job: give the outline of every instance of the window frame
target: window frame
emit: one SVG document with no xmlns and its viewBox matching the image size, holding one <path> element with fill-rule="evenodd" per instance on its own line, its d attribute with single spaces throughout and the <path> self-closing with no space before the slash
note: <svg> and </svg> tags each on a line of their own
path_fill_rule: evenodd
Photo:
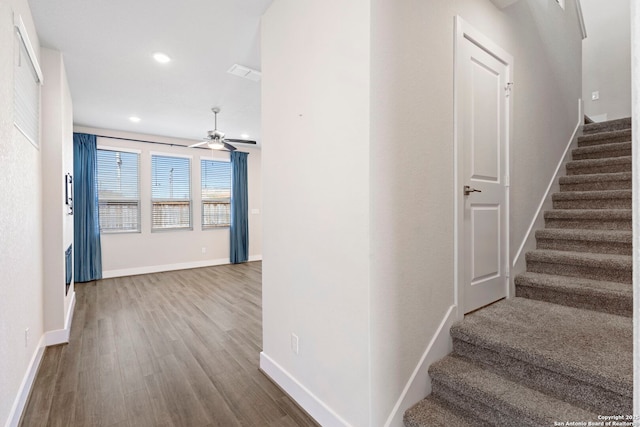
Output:
<svg viewBox="0 0 640 427">
<path fill-rule="evenodd" d="M 232 183 L 231 174 L 231 163 L 230 159 L 206 158 L 200 157 L 200 169 L 201 177 L 200 181 L 201 201 L 201 227 L 203 231 L 208 230 L 222 229 L 231 227 L 231 181 Z M 229 196 L 227 202 L 219 203 L 222 198 L 214 199 L 205 199 L 203 193 L 204 174 L 203 171 L 203 162 L 216 162 L 228 164 L 229 168 Z M 205 204 L 212 203 L 210 202 L 228 205 L 229 209 L 229 224 L 211 225 L 205 225 Z"/>
<path fill-rule="evenodd" d="M 97 145 L 97 150 L 119 152 L 137 155 L 137 197 L 136 201 L 137 207 L 137 229 L 133 230 L 124 230 L 110 229 L 104 230 L 99 222 L 99 228 L 100 234 L 121 234 L 142 233 L 142 219 L 141 174 L 141 150 L 132 149 L 126 148 Z M 133 199 L 118 199 L 114 198 L 112 199 L 102 199 L 103 201 L 114 202 L 120 201 L 122 202 L 131 203 Z M 100 207 L 100 201 L 101 201 L 98 188 L 98 204 Z M 96 185 L 98 185 L 98 180 L 96 180 Z M 99 166 L 96 162 L 96 168 Z"/>
<path fill-rule="evenodd" d="M 16 37 L 15 44 L 18 52 L 14 52 L 14 62 L 13 66 L 14 76 L 13 88 L 14 94 L 13 111 L 14 115 L 13 120 L 14 125 L 36 149 L 40 150 L 41 116 L 41 109 L 42 99 L 41 88 L 43 84 L 43 75 L 34 49 L 22 17 L 20 14 L 14 14 L 14 32 Z M 19 77 L 17 74 L 17 63 L 22 55 L 21 51 L 23 46 L 31 66 L 30 73 L 34 73 L 37 95 L 37 104 L 34 109 L 35 119 L 37 122 L 35 131 L 35 135 L 30 135 L 27 122 L 22 127 L 17 116 L 18 91 L 17 84 Z M 24 99 L 24 96 L 19 98 Z"/>
<path fill-rule="evenodd" d="M 192 183 L 193 175 L 193 156 L 189 155 L 150 151 L 150 197 L 150 227 L 152 233 L 160 232 L 187 231 L 193 231 L 193 187 Z M 187 159 L 189 168 L 188 173 L 189 195 L 189 199 L 163 198 L 159 198 L 157 199 L 153 197 L 153 182 L 154 178 L 153 173 L 153 162 L 154 156 L 158 157 L 179 158 Z M 175 227 L 177 226 L 158 228 L 154 227 L 154 204 L 157 203 L 175 202 L 177 201 L 188 202 L 189 212 L 189 227 Z"/>
</svg>

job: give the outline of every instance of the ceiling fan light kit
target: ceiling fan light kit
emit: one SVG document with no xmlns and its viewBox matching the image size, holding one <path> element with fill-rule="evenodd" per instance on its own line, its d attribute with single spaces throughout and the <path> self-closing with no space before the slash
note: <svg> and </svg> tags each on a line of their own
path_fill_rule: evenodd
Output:
<svg viewBox="0 0 640 427">
<path fill-rule="evenodd" d="M 212 149 L 217 150 L 221 150 L 225 148 L 225 146 L 221 141 L 217 141 L 213 140 L 215 141 L 206 141 L 209 148 Z"/>
</svg>

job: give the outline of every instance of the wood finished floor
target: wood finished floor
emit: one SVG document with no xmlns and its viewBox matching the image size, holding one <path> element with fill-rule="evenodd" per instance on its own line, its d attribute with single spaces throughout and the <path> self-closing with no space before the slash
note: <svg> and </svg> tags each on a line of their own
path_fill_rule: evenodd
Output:
<svg viewBox="0 0 640 427">
<path fill-rule="evenodd" d="M 261 347 L 261 262 L 248 263 L 111 279 L 76 285 L 76 305 L 69 344 L 47 348 L 21 423 L 23 427 L 42 426 L 80 427 L 101 426 L 135 427 L 154 426 L 268 426 L 272 427 L 317 426 L 314 422 L 258 370 Z"/>
</svg>

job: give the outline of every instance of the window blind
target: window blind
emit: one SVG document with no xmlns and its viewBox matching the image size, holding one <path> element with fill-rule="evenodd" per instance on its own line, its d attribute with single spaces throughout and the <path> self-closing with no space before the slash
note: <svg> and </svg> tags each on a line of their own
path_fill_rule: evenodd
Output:
<svg viewBox="0 0 640 427">
<path fill-rule="evenodd" d="M 40 79 L 30 56 L 26 45 L 27 41 L 21 36 L 20 31 L 16 31 L 16 42 L 18 45 L 18 52 L 15 58 L 14 75 L 14 124 L 34 146 L 39 147 L 40 100 Z"/>
<path fill-rule="evenodd" d="M 190 180 L 191 174 L 189 158 L 157 155 L 152 155 L 152 175 L 151 179 L 152 189 L 152 230 L 185 229 L 191 229 L 191 191 Z"/>
<path fill-rule="evenodd" d="M 202 202 L 202 228 L 229 227 L 231 218 L 231 171 L 230 162 L 210 160 L 201 160 L 201 180 Z"/>
<path fill-rule="evenodd" d="M 140 232 L 140 204 L 139 181 L 139 154 L 136 153 L 97 149 L 97 162 L 99 213 L 100 230 L 104 233 L 115 232 Z"/>
</svg>

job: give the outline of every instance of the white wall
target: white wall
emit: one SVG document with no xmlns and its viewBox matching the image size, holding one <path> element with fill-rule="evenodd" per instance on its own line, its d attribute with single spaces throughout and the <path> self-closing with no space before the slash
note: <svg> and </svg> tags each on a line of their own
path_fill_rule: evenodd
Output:
<svg viewBox="0 0 640 427">
<path fill-rule="evenodd" d="M 62 111 L 62 127 L 61 131 L 62 135 L 62 170 L 63 174 L 70 173 L 72 176 L 74 171 L 73 159 L 73 108 L 70 90 L 63 61 L 61 64 L 61 78 Z M 74 221 L 73 216 L 67 215 L 63 220 L 63 249 L 66 250 L 74 241 Z M 74 276 L 72 280 L 68 293 L 64 298 L 64 311 L 65 319 L 64 326 L 69 329 L 71 320 L 68 316 L 73 315 L 70 305 L 74 296 Z M 67 211 L 66 204 L 63 209 Z M 62 203 L 64 204 L 64 198 Z"/>
<path fill-rule="evenodd" d="M 453 58 L 453 9 L 446 0 L 425 2 L 389 0 L 372 0 L 371 76 L 372 80 L 371 121 L 371 264 L 370 310 L 371 360 L 371 426 L 383 426 L 448 309 L 454 302 L 453 275 Z M 423 377 L 421 387 L 427 388 L 427 381 Z M 427 396 L 426 388 L 418 399 Z"/>
<path fill-rule="evenodd" d="M 311 0 L 276 0 L 262 19 L 262 110 L 264 214 L 263 277 L 263 354 L 280 366 L 281 374 L 288 375 L 311 392 L 316 408 L 326 405 L 353 426 L 369 426 L 369 339 L 368 335 L 369 251 L 369 108 L 369 0 Z M 299 354 L 292 353 L 290 342 L 291 332 L 299 336 Z"/>
<path fill-rule="evenodd" d="M 45 331 L 63 330 L 67 322 L 68 309 L 74 292 L 73 283 L 65 296 L 65 251 L 73 241 L 73 216 L 67 214 L 67 207 L 64 203 L 65 197 L 65 189 L 64 174 L 69 173 L 73 174 L 73 147 L 72 132 L 73 122 L 70 91 L 67 82 L 62 53 L 50 49 L 42 48 L 42 68 L 46 78 L 42 91 L 42 131 L 41 150 L 44 160 L 42 166 L 43 198 L 44 280 L 44 325 Z"/>
<path fill-rule="evenodd" d="M 263 19 L 263 102 L 265 239 L 263 269 L 263 302 L 264 354 L 272 371 L 284 371 L 289 390 L 302 390 L 296 399 L 313 413 L 320 401 L 339 423 L 361 426 L 401 425 L 402 410 L 408 403 L 402 393 L 415 385 L 409 381 L 450 307 L 454 304 L 454 244 L 453 189 L 453 98 L 454 16 L 458 15 L 515 57 L 511 142 L 511 258 L 520 244 L 579 118 L 581 42 L 574 0 L 568 0 L 564 11 L 552 0 L 522 0 L 500 11 L 488 0 L 363 0 L 342 11 L 336 2 L 276 0 Z M 297 356 L 290 350 L 290 332 L 299 334 L 302 351 Z M 429 389 L 425 375 L 415 377 L 426 393 Z M 296 204 L 288 204 L 294 193 Z"/>
<path fill-rule="evenodd" d="M 453 154 L 454 16 L 458 15 L 514 56 L 511 152 L 511 259 L 522 241 L 537 206 L 578 121 L 578 100 L 580 96 L 580 35 L 574 3 L 568 0 L 565 12 L 552 0 L 522 0 L 500 11 L 488 0 L 469 0 L 420 2 L 415 0 L 373 0 L 372 4 L 371 195 L 371 326 L 372 426 L 383 426 L 448 309 L 454 302 L 454 239 L 453 196 L 458 189 L 453 188 Z M 399 425 L 399 417 L 395 417 L 391 425 Z"/>
<path fill-rule="evenodd" d="M 585 114 L 601 121 L 631 116 L 631 55 L 630 0 L 581 0 L 587 34 L 587 38 L 583 42 L 583 94 Z M 600 91 L 600 99 L 596 101 L 591 100 L 592 91 Z"/>
<path fill-rule="evenodd" d="M 31 360 L 38 350 L 38 342 L 43 333 L 42 212 L 41 153 L 13 126 L 13 71 L 16 42 L 13 23 L 13 12 L 19 13 L 23 19 L 35 50 L 39 57 L 38 40 L 26 0 L 10 0 L 0 2 L 0 168 L 2 172 L 2 184 L 0 188 L 0 199 L 6 204 L 0 211 L 0 240 L 2 244 L 2 254 L 0 258 L 0 425 L 5 425 Z M 25 328 L 30 328 L 30 342 L 25 346 Z"/>
<path fill-rule="evenodd" d="M 201 230 L 201 196 L 200 159 L 215 159 L 228 160 L 230 155 L 226 152 L 188 148 L 184 146 L 197 142 L 140 134 L 82 127 L 76 127 L 74 131 L 130 139 L 136 139 L 182 145 L 177 147 L 98 137 L 97 142 L 98 146 L 139 150 L 141 153 L 140 164 L 141 218 L 141 233 L 114 233 L 101 235 L 103 273 L 105 277 L 112 277 L 149 272 L 214 265 L 229 262 L 229 228 Z M 192 156 L 191 165 L 192 216 L 193 230 L 151 232 L 151 152 Z M 251 214 L 253 208 L 261 211 L 261 150 L 242 146 L 238 149 L 249 153 L 248 161 L 249 217 L 249 259 L 260 259 L 262 254 L 262 234 L 261 213 Z M 202 254 L 202 248 L 206 248 L 206 253 Z"/>
</svg>

